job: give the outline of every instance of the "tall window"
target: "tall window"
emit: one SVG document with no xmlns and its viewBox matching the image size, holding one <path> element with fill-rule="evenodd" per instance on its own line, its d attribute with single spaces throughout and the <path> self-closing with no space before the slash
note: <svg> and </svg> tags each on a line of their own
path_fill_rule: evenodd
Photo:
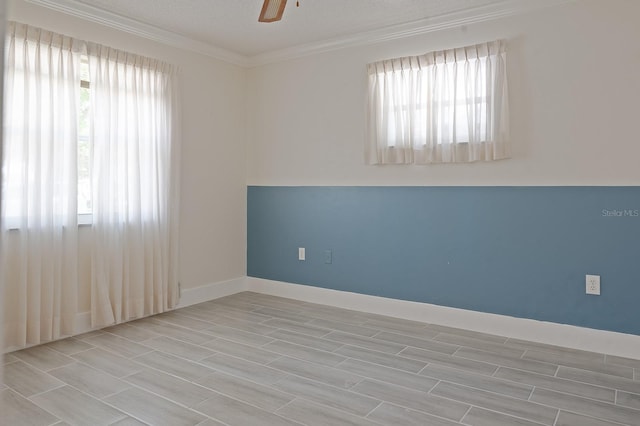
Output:
<svg viewBox="0 0 640 426">
<path fill-rule="evenodd" d="M 6 312 L 11 321 L 7 338 L 10 345 L 21 346 L 53 339 L 73 332 L 77 305 L 78 250 L 91 253 L 91 309 L 93 326 L 102 326 L 165 311 L 175 306 L 178 300 L 177 261 L 180 142 L 178 128 L 178 111 L 174 67 L 164 62 L 58 34 L 28 25 L 10 22 L 6 42 L 7 49 L 4 139 L 2 210 L 3 254 L 0 270 L 6 285 Z M 79 248 L 78 223 L 90 223 L 89 236 Z"/>
<path fill-rule="evenodd" d="M 487 161 L 509 158 L 510 153 L 508 136 L 508 100 L 506 70 L 506 41 L 498 41 L 415 56 L 399 58 L 368 64 L 369 80 L 367 142 L 366 156 L 369 164 L 411 164 Z"/>
</svg>

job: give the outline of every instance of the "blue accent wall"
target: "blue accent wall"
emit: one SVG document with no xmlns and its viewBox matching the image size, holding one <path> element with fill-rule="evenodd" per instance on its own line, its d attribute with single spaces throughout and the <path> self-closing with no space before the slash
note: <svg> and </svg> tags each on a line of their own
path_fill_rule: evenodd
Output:
<svg viewBox="0 0 640 426">
<path fill-rule="evenodd" d="M 640 335 L 640 187 L 273 187 L 249 186 L 248 191 L 248 276 L 399 299 Z M 602 296 L 585 295 L 585 274 L 601 275 Z M 297 261 L 298 247 L 306 247 L 306 261 Z M 325 250 L 332 250 L 331 264 L 326 263 Z"/>
</svg>

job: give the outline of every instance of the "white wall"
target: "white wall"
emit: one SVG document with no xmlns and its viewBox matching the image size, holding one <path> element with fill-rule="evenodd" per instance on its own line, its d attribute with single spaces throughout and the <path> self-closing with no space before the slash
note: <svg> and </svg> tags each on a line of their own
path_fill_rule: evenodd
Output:
<svg viewBox="0 0 640 426">
<path fill-rule="evenodd" d="M 248 184 L 253 185 L 639 185 L 638 161 L 640 150 L 637 135 L 640 56 L 640 0 L 586 0 L 524 15 L 363 47 L 350 48 L 256 68 L 249 71 L 249 92 L 251 96 L 249 115 Z M 489 164 L 418 166 L 365 166 L 363 153 L 366 92 L 366 64 L 377 60 L 472 44 L 499 38 L 509 39 L 509 73 L 513 159 Z"/>
<path fill-rule="evenodd" d="M 246 159 L 245 129 L 246 109 L 246 70 L 205 56 L 170 47 L 53 11 L 19 0 L 9 0 L 8 5 L 8 18 L 79 38 L 164 60 L 180 67 L 182 107 L 182 173 L 180 277 L 183 289 L 191 288 L 244 276 L 246 269 L 246 192 L 245 181 Z M 85 258 L 81 270 L 80 311 L 89 310 L 88 258 Z M 81 243 L 87 236 L 81 234 Z"/>
<path fill-rule="evenodd" d="M 246 184 L 262 185 L 638 185 L 637 161 L 640 149 L 634 130 L 640 96 L 640 49 L 639 0 L 587 0 L 526 15 L 369 46 L 345 49 L 247 70 L 208 57 L 167 46 L 46 9 L 21 0 L 8 0 L 8 18 L 171 62 L 181 68 L 183 115 L 183 137 L 181 226 L 181 282 L 185 290 L 246 275 Z M 366 79 L 365 64 L 376 60 L 480 42 L 497 38 L 510 39 L 509 73 L 514 159 L 496 163 L 466 165 L 365 167 L 363 158 Z M 80 295 L 80 311 L 89 310 L 88 286 L 83 286 Z M 82 274 L 88 284 L 86 263 Z"/>
</svg>

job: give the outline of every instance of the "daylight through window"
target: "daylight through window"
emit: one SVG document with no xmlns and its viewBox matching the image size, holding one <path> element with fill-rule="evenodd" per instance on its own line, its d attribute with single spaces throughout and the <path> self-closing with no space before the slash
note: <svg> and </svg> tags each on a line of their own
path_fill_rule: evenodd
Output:
<svg viewBox="0 0 640 426">
<path fill-rule="evenodd" d="M 369 86 L 368 100 L 367 161 L 371 164 L 396 164 L 488 161 L 508 158 L 510 153 L 508 135 L 508 100 L 506 70 L 506 41 L 499 41 L 443 51 L 433 52 L 424 55 L 399 58 L 368 64 Z"/>
</svg>

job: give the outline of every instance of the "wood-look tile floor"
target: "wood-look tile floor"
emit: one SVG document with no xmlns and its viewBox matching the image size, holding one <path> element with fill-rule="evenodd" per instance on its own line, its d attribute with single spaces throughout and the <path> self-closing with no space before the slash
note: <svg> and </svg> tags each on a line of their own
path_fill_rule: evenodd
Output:
<svg viewBox="0 0 640 426">
<path fill-rule="evenodd" d="M 461 425 L 478 426 L 523 425 L 573 426 L 640 425 L 640 361 L 552 346 L 452 328 L 397 319 L 247 292 L 3 356 L 4 383 L 0 385 L 0 424 L 5 425 L 243 425 Z"/>
</svg>

